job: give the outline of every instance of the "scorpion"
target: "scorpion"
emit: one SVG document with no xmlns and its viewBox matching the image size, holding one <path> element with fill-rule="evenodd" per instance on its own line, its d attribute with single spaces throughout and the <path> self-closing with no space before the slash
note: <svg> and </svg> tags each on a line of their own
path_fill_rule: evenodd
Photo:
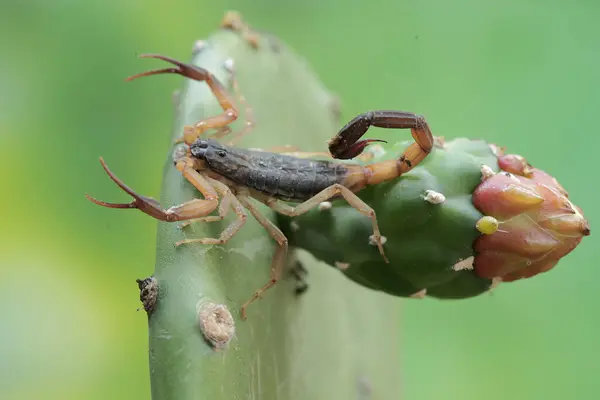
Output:
<svg viewBox="0 0 600 400">
<path fill-rule="evenodd" d="M 150 70 L 128 77 L 127 81 L 145 76 L 161 74 L 178 74 L 186 78 L 206 83 L 222 108 L 222 113 L 202 119 L 194 125 L 185 125 L 182 136 L 175 142 L 184 143 L 183 151 L 175 151 L 173 161 L 175 168 L 204 196 L 164 209 L 155 199 L 138 194 L 115 175 L 101 157 L 100 162 L 106 173 L 119 187 L 134 199 L 129 203 L 110 203 L 96 199 L 87 194 L 87 198 L 98 205 L 110 208 L 137 209 L 158 220 L 167 222 L 184 221 L 184 226 L 194 222 L 222 221 L 231 208 L 237 217 L 225 228 L 218 238 L 183 239 L 175 244 L 198 243 L 216 245 L 223 245 L 241 229 L 247 218 L 246 209 L 278 244 L 272 259 L 269 281 L 254 293 L 240 308 L 242 320 L 247 318 L 246 308 L 280 280 L 288 250 L 288 239 L 273 222 L 257 210 L 251 199 L 257 200 L 276 212 L 292 217 L 305 213 L 326 201 L 342 198 L 359 212 L 371 219 L 373 234 L 370 238 L 383 258 L 388 263 L 374 210 L 355 194 L 363 188 L 396 178 L 409 171 L 422 161 L 431 152 L 435 140 L 424 117 L 411 112 L 388 110 L 375 110 L 360 114 L 347 123 L 328 143 L 330 159 L 320 160 L 310 156 L 316 153 L 270 151 L 233 147 L 234 139 L 225 145 L 216 139 L 231 131 L 229 125 L 239 118 L 239 109 L 234 104 L 234 98 L 220 81 L 208 70 L 157 54 L 142 54 L 140 58 L 155 58 L 170 63 L 173 67 Z M 399 158 L 365 165 L 338 161 L 333 159 L 347 160 L 358 157 L 370 143 L 384 140 L 374 139 L 360 139 L 371 126 L 385 128 L 410 129 L 415 142 L 408 147 Z M 208 138 L 205 132 L 211 129 L 217 132 Z M 216 209 L 219 216 L 210 216 Z M 253 123 L 247 122 L 247 128 L 251 128 Z M 238 92 L 238 100 L 244 100 Z"/>
</svg>

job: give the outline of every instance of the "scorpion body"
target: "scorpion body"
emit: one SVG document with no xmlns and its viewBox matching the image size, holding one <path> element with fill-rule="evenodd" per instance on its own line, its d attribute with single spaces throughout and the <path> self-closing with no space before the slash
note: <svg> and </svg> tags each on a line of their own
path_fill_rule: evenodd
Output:
<svg viewBox="0 0 600 400">
<path fill-rule="evenodd" d="M 238 111 L 231 96 L 222 84 L 207 70 L 160 55 L 142 55 L 141 57 L 157 58 L 172 63 L 176 67 L 153 70 L 132 76 L 128 80 L 150 75 L 172 73 L 207 83 L 223 109 L 223 113 L 203 119 L 194 125 L 184 127 L 183 136 L 176 141 L 185 143 L 185 150 L 176 152 L 173 160 L 175 168 L 204 196 L 164 210 L 156 200 L 137 194 L 112 173 L 101 157 L 100 162 L 111 179 L 135 200 L 129 203 L 109 203 L 86 196 L 93 202 L 104 207 L 137 209 L 159 220 L 169 222 L 184 221 L 182 228 L 194 222 L 210 222 L 223 220 L 231 209 L 237 218 L 224 229 L 219 238 L 184 239 L 176 243 L 177 246 L 188 243 L 225 244 L 245 223 L 247 209 L 279 245 L 273 257 L 270 280 L 253 294 L 241 308 L 242 319 L 246 319 L 246 308 L 280 279 L 288 250 L 288 240 L 277 226 L 258 211 L 251 200 L 258 200 L 276 212 L 292 217 L 300 215 L 331 199 L 342 198 L 358 211 L 371 219 L 374 234 L 368 240 L 377 247 L 387 263 L 375 211 L 355 194 L 363 188 L 396 178 L 413 168 L 427 156 L 433 147 L 434 140 L 425 118 L 409 112 L 384 110 L 372 111 L 359 115 L 345 125 L 329 142 L 328 161 L 306 158 L 315 153 L 291 153 L 296 155 L 241 149 L 234 146 L 235 141 L 247 133 L 254 124 L 248 120 L 245 128 L 226 144 L 214 140 L 230 132 L 229 125 L 238 118 Z M 351 159 L 360 155 L 369 143 L 382 140 L 372 139 L 359 140 L 371 126 L 399 129 L 410 129 L 415 142 L 409 146 L 399 158 L 366 165 L 337 161 L 333 159 Z M 237 83 L 231 69 L 233 86 L 241 103 L 245 99 L 237 90 Z M 203 135 L 209 130 L 217 131 L 209 139 Z M 249 106 L 246 110 L 247 119 L 252 114 Z M 216 209 L 219 216 L 211 215 Z"/>
<path fill-rule="evenodd" d="M 256 192 L 284 201 L 295 202 L 300 202 L 308 200 L 320 192 L 335 184 L 340 184 L 353 189 L 347 182 L 358 179 L 358 175 L 364 174 L 363 168 L 359 165 L 354 165 L 324 160 L 317 160 L 300 158 L 285 154 L 243 149 L 225 145 L 215 140 L 209 139 L 199 139 L 190 146 L 191 155 L 200 160 L 204 161 L 206 169 L 213 178 L 218 179 L 224 178 L 233 184 L 249 188 Z"/>
</svg>

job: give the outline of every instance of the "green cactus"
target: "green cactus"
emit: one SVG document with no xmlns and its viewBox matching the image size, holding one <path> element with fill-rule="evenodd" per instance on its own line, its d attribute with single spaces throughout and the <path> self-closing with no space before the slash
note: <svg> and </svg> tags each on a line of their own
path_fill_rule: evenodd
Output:
<svg viewBox="0 0 600 400">
<path fill-rule="evenodd" d="M 554 178 L 527 164 L 523 157 L 504 153 L 502 149 L 480 140 L 458 139 L 448 141 L 438 138 L 432 152 L 411 171 L 395 179 L 364 189 L 358 196 L 375 210 L 382 235 L 386 237 L 385 252 L 391 263 L 385 263 L 376 247 L 369 242 L 371 231 L 370 221 L 344 202 L 336 201 L 329 207 L 322 208 L 292 219 L 285 216 L 278 216 L 279 224 L 290 240 L 290 244 L 310 251 L 315 257 L 341 269 L 347 277 L 364 286 L 396 296 L 421 298 L 427 296 L 443 299 L 462 299 L 480 295 L 501 283 L 534 276 L 551 268 L 578 245 L 582 238 L 590 233 L 588 224 L 580 210 L 568 200 L 568 195 Z M 404 141 L 388 147 L 388 151 L 373 152 L 371 163 L 397 158 L 413 141 Z"/>
<path fill-rule="evenodd" d="M 197 223 L 182 230 L 177 223 L 160 222 L 158 227 L 156 267 L 152 279 L 139 281 L 144 306 L 148 311 L 151 386 L 153 399 L 331 399 L 365 399 L 372 390 L 378 398 L 396 398 L 400 392 L 399 316 L 397 300 L 353 284 L 303 251 L 298 252 L 297 259 L 308 271 L 309 291 L 299 296 L 295 294 L 296 282 L 290 274 L 248 309 L 248 321 L 240 320 L 238 310 L 253 292 L 268 281 L 271 261 L 276 243 L 250 216 L 242 230 L 223 246 L 193 244 L 175 247 L 174 243 L 184 238 L 217 237 L 229 220 L 223 222 Z M 339 124 L 335 117 L 335 100 L 301 59 L 273 37 L 263 34 L 256 36 L 238 26 L 233 29 L 222 29 L 198 44 L 192 62 L 212 72 L 225 84 L 231 84 L 225 60 L 232 59 L 240 88 L 253 110 L 257 126 L 239 145 L 245 147 L 299 146 L 304 149 L 322 150 L 325 141 L 337 131 Z M 186 80 L 178 97 L 172 139 L 180 137 L 184 126 L 222 111 L 205 83 Z M 201 196 L 174 167 L 170 153 L 165 166 L 160 203 L 165 207 Z M 274 212 L 259 204 L 259 210 L 274 221 Z M 243 116 L 233 126 L 234 130 L 243 126 Z"/>
</svg>

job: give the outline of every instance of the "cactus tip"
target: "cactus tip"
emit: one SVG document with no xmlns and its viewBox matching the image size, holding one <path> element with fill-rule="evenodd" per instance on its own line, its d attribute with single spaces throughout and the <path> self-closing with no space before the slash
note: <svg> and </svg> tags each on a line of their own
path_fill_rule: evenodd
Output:
<svg viewBox="0 0 600 400">
<path fill-rule="evenodd" d="M 233 317 L 231 313 L 225 305 L 207 302 L 200 305 L 198 315 L 199 326 L 206 341 L 212 346 L 213 350 L 218 351 L 227 346 L 235 334 L 235 325 Z"/>
<path fill-rule="evenodd" d="M 446 199 L 444 195 L 441 193 L 431 190 L 426 190 L 424 198 L 424 200 L 432 204 L 439 204 L 443 203 Z"/>
<path fill-rule="evenodd" d="M 144 279 L 136 279 L 140 292 L 140 301 L 142 302 L 144 310 L 146 311 L 148 315 L 153 311 L 158 297 L 159 286 L 157 280 L 152 276 Z M 139 310 L 142 308 L 138 308 L 138 312 Z"/>
<path fill-rule="evenodd" d="M 483 234 L 488 235 L 495 233 L 498 229 L 499 223 L 497 219 L 491 216 L 484 216 L 477 221 L 476 225 L 476 229 Z"/>
</svg>

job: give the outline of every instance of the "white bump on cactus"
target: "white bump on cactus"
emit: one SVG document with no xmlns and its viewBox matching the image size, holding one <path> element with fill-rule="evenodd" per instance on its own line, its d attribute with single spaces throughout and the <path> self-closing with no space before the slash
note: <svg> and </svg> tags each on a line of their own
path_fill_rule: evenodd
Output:
<svg viewBox="0 0 600 400">
<path fill-rule="evenodd" d="M 375 239 L 374 235 L 370 235 L 369 238 L 369 244 L 373 246 L 375 246 L 378 244 Z M 381 236 L 380 242 L 382 245 L 386 243 L 387 242 L 387 238 L 385 236 Z"/>
<path fill-rule="evenodd" d="M 482 177 L 481 180 L 482 182 L 486 180 L 495 175 L 495 173 L 492 169 L 492 168 L 486 165 L 482 165 L 481 168 Z"/>
<path fill-rule="evenodd" d="M 441 193 L 431 190 L 427 190 L 425 193 L 424 200 L 430 203 L 435 204 L 439 204 L 443 203 L 446 199 L 444 195 Z"/>
<path fill-rule="evenodd" d="M 234 63 L 233 59 L 229 58 L 227 59 L 226 59 L 223 65 L 226 70 L 231 73 L 234 71 Z"/>
<path fill-rule="evenodd" d="M 226 347 L 235 334 L 235 325 L 233 317 L 227 307 L 227 306 L 210 302 L 207 302 L 200 305 L 198 313 L 198 323 L 204 337 L 211 345 L 216 352 Z"/>
<path fill-rule="evenodd" d="M 500 277 L 494 277 L 496 278 L 492 278 L 492 282 L 490 286 L 487 291 L 490 294 L 492 294 L 493 290 L 497 287 L 502 283 L 502 278 Z"/>
<path fill-rule="evenodd" d="M 332 208 L 332 203 L 328 201 L 324 201 L 319 204 L 318 209 L 320 211 L 324 211 L 328 210 Z"/>
<path fill-rule="evenodd" d="M 468 257 L 468 258 L 460 260 L 455 264 L 454 264 L 452 268 L 454 271 L 469 270 L 473 270 L 474 256 L 473 256 Z"/>
<path fill-rule="evenodd" d="M 410 298 L 420 299 L 424 299 L 425 298 L 427 293 L 427 289 L 423 289 L 419 291 L 411 295 L 410 294 Z"/>
<path fill-rule="evenodd" d="M 192 53 L 197 53 L 203 50 L 206 46 L 206 41 L 204 40 L 196 40 L 194 43 L 192 51 L 194 52 Z"/>
<path fill-rule="evenodd" d="M 376 144 L 374 145 L 372 145 L 366 150 L 370 153 L 375 157 L 379 157 L 385 155 L 386 153 L 386 151 L 382 145 Z"/>
<path fill-rule="evenodd" d="M 335 267 L 341 270 L 345 270 L 349 268 L 350 264 L 349 263 L 339 262 L 341 261 L 336 261 L 335 263 Z"/>
</svg>

